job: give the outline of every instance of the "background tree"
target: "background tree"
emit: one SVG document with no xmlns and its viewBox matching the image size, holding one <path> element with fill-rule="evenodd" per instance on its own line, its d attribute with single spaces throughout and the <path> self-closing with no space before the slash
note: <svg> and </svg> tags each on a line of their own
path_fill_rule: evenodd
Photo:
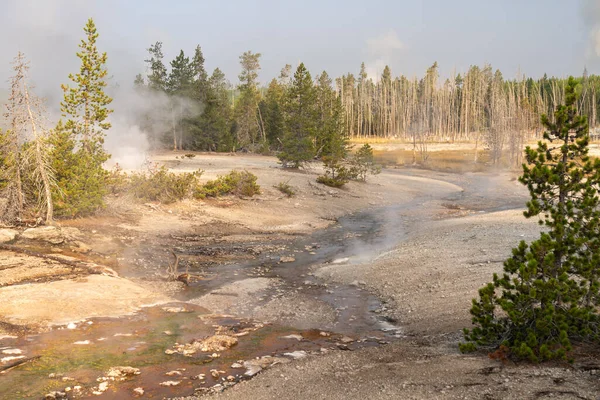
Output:
<svg viewBox="0 0 600 400">
<path fill-rule="evenodd" d="M 244 147 L 257 142 L 259 138 L 259 133 L 263 133 L 262 141 L 265 140 L 263 127 L 258 114 L 258 106 L 260 98 L 260 94 L 258 90 L 258 72 L 260 69 L 260 60 L 261 54 L 248 51 L 240 55 L 240 63 L 242 70 L 239 76 L 240 81 L 238 88 L 240 94 L 235 107 L 236 128 L 237 140 L 239 146 Z"/>
<path fill-rule="evenodd" d="M 287 93 L 285 103 L 285 112 L 286 118 L 285 122 L 286 130 L 282 145 L 282 150 L 277 156 L 284 167 L 298 168 L 313 158 L 315 153 L 313 140 L 316 136 L 317 128 L 317 118 L 316 111 L 315 92 L 311 76 L 309 72 L 305 67 L 302 62 L 295 72 L 293 81 Z"/>
<path fill-rule="evenodd" d="M 148 78 L 148 86 L 155 91 L 165 92 L 167 88 L 167 81 L 168 73 L 163 61 L 164 57 L 162 49 L 162 42 L 158 41 L 156 43 L 150 46 L 147 50 L 149 54 L 149 58 L 144 61 L 148 66 L 149 71 Z"/>
<path fill-rule="evenodd" d="M 517 357 L 537 361 L 567 356 L 573 338 L 600 340 L 598 307 L 600 300 L 600 216 L 598 190 L 600 183 L 600 160 L 591 160 L 588 156 L 589 131 L 586 117 L 578 115 L 576 109 L 576 80 L 570 77 L 565 88 L 565 105 L 558 106 L 551 121 L 549 117 L 542 115 L 542 123 L 547 129 L 544 135 L 545 142 L 539 142 L 537 149 L 526 148 L 527 163 L 520 181 L 528 187 L 531 199 L 527 204 L 526 217 L 540 216 L 540 222 L 548 229 L 529 245 L 522 241 L 513 251 L 513 256 L 505 262 L 503 276 L 494 275 L 493 281 L 479 290 L 479 300 L 473 300 L 471 311 L 475 328 L 465 331 L 466 344 L 461 345 L 461 350 L 471 350 L 478 346 L 494 349 L 501 345 Z"/>
<path fill-rule="evenodd" d="M 167 92 L 170 96 L 171 117 L 172 121 L 173 150 L 183 149 L 184 145 L 184 138 L 187 128 L 186 123 L 186 119 L 192 115 L 187 99 L 191 99 L 194 89 L 194 76 L 196 73 L 194 66 L 190 61 L 189 57 L 186 57 L 184 51 L 180 49 L 180 52 L 171 63 L 171 70 L 166 83 Z"/>
<path fill-rule="evenodd" d="M 229 98 L 229 85 L 224 74 L 220 69 L 216 68 L 210 77 L 207 83 L 207 88 L 201 125 L 196 128 L 200 131 L 195 136 L 197 139 L 196 145 L 202 149 L 206 150 L 221 151 L 233 151 L 235 146 L 235 140 L 231 131 L 231 122 L 232 116 Z"/>
<path fill-rule="evenodd" d="M 261 115 L 264 122 L 265 135 L 270 148 L 276 150 L 280 150 L 283 136 L 285 131 L 285 124 L 282 104 L 283 104 L 285 93 L 285 86 L 276 79 L 272 79 L 266 91 L 265 97 L 259 104 Z"/>
</svg>

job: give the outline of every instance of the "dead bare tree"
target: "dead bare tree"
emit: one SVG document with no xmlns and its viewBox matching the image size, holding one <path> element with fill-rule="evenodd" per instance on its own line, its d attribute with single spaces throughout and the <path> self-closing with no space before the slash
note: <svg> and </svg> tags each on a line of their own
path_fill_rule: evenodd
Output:
<svg viewBox="0 0 600 400">
<path fill-rule="evenodd" d="M 11 127 L 14 132 L 14 138 L 17 142 L 13 149 L 16 153 L 20 163 L 18 175 L 21 194 L 20 206 L 23 207 L 23 193 L 21 169 L 24 165 L 33 165 L 31 181 L 41 189 L 33 191 L 38 193 L 40 202 L 45 210 L 45 220 L 46 224 L 52 223 L 53 217 L 52 188 L 54 181 L 54 177 L 48 157 L 49 149 L 47 139 L 47 131 L 45 127 L 45 112 L 42 100 L 31 92 L 27 82 L 27 74 L 29 70 L 29 65 L 23 53 L 19 52 L 12 63 L 15 74 L 11 79 L 11 94 L 6 115 L 11 120 Z M 26 151 L 20 152 L 19 140 L 29 144 Z"/>
<path fill-rule="evenodd" d="M 22 130 L 24 115 L 20 110 L 22 99 L 19 86 L 23 78 L 22 71 L 17 71 L 17 73 L 11 80 L 11 92 L 5 107 L 6 111 L 4 115 L 9 122 L 10 128 L 3 137 L 2 155 L 4 159 L 3 178 L 8 182 L 3 191 L 3 196 L 6 200 L 1 218 L 6 222 L 12 223 L 17 222 L 22 219 L 24 210 L 25 198 L 23 187 L 22 170 L 22 162 L 21 145 L 24 140 Z"/>
</svg>

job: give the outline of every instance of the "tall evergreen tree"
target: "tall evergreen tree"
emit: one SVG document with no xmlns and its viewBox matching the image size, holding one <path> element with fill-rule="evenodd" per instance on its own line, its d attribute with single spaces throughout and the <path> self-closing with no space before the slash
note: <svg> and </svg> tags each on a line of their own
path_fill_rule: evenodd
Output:
<svg viewBox="0 0 600 400">
<path fill-rule="evenodd" d="M 588 156 L 589 137 L 587 119 L 576 112 L 576 80 L 569 78 L 566 88 L 565 105 L 558 105 L 552 122 L 546 115 L 542 116 L 542 124 L 548 129 L 544 134 L 545 142 L 539 142 L 537 149 L 527 148 L 523 174 L 520 181 L 528 187 L 531 199 L 527 204 L 526 217 L 540 216 L 540 224 L 547 226 L 539 239 L 529 244 L 522 242 L 513 251 L 513 256 L 505 262 L 503 276 L 494 275 L 493 281 L 479 290 L 479 300 L 473 300 L 472 312 L 475 329 L 465 331 L 466 343 L 461 345 L 462 350 L 471 350 L 478 346 L 492 348 L 502 345 L 517 357 L 538 361 L 567 356 L 573 338 L 600 339 L 598 307 L 600 303 L 600 217 L 598 189 L 600 185 L 600 160 L 591 160 Z"/>
<path fill-rule="evenodd" d="M 206 97 L 203 103 L 204 107 L 204 111 L 194 128 L 195 147 L 202 150 L 215 151 L 232 151 L 234 146 L 234 141 L 231 130 L 231 109 L 229 101 L 228 84 L 224 74 L 220 69 L 216 68 L 208 80 L 206 88 Z"/>
<path fill-rule="evenodd" d="M 167 88 L 168 73 L 163 61 L 164 55 L 162 49 L 162 42 L 158 41 L 156 43 L 150 46 L 147 50 L 149 54 L 149 58 L 145 60 L 145 61 L 149 68 L 148 80 L 148 84 L 151 89 L 158 91 L 165 92 Z"/>
<path fill-rule="evenodd" d="M 260 69 L 260 60 L 261 54 L 248 51 L 240 55 L 240 63 L 242 70 L 239 76 L 240 83 L 238 86 L 240 96 L 237 102 L 235 111 L 236 119 L 237 141 L 239 146 L 246 146 L 256 143 L 259 138 L 259 133 L 263 131 L 258 113 L 258 105 L 260 98 L 260 94 L 258 90 L 258 72 Z"/>
<path fill-rule="evenodd" d="M 170 105 L 171 109 L 172 127 L 174 150 L 183 149 L 185 145 L 189 145 L 190 140 L 187 134 L 189 127 L 189 123 L 188 119 L 193 116 L 195 110 L 190 101 L 194 93 L 194 77 L 195 73 L 194 66 L 186 56 L 182 49 L 171 63 L 171 70 L 167 82 L 167 91 L 171 98 Z"/>
<path fill-rule="evenodd" d="M 284 116 L 282 106 L 284 100 L 285 88 L 277 79 L 273 79 L 270 83 L 268 87 L 264 98 L 259 105 L 265 128 L 266 137 L 270 148 L 278 150 L 281 148 L 281 141 L 284 135 L 285 127 Z"/>
<path fill-rule="evenodd" d="M 113 100 L 105 93 L 107 71 L 105 67 L 107 55 L 98 51 L 96 44 L 98 34 L 93 20 L 89 19 L 84 29 L 85 37 L 79 45 L 80 50 L 77 54 L 81 61 L 80 73 L 68 75 L 74 86 L 63 85 L 64 95 L 61 107 L 66 123 L 59 123 L 51 140 L 55 146 L 51 158 L 59 187 L 54 193 L 57 214 L 74 216 L 91 212 L 103 206 L 106 172 L 102 165 L 110 156 L 104 149 L 105 132 L 112 125 L 106 120 L 112 111 L 108 107 Z M 75 157 L 68 153 L 77 152 Z"/>
<path fill-rule="evenodd" d="M 285 105 L 286 123 L 286 133 L 283 140 L 282 151 L 279 153 L 278 158 L 284 167 L 298 168 L 313 158 L 315 153 L 313 140 L 316 136 L 317 130 L 317 116 L 315 102 L 315 91 L 310 73 L 306 68 L 302 62 L 298 67 L 294 75 L 293 81 L 286 95 Z"/>
</svg>

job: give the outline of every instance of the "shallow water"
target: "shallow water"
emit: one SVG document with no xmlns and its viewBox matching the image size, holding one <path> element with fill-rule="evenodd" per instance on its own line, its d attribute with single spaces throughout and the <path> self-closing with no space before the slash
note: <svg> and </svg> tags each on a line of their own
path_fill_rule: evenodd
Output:
<svg viewBox="0 0 600 400">
<path fill-rule="evenodd" d="M 377 163 L 387 167 L 393 167 L 412 166 L 439 171 L 462 173 L 467 172 L 480 172 L 489 171 L 494 169 L 490 162 L 489 152 L 484 150 L 478 150 L 477 162 L 475 162 L 475 149 L 470 150 L 455 150 L 433 151 L 429 152 L 426 162 L 421 162 L 417 156 L 417 164 L 414 164 L 414 158 L 412 150 L 374 151 L 374 156 Z"/>
</svg>

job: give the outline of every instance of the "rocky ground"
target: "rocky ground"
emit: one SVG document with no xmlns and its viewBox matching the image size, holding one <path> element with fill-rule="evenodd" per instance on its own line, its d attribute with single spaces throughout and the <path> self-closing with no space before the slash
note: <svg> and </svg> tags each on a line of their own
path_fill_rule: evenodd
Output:
<svg viewBox="0 0 600 400">
<path fill-rule="evenodd" d="M 186 333 L 181 340 L 214 334 L 237 338 L 234 347 L 246 349 L 265 323 L 301 330 L 261 342 L 265 351 L 244 352 L 267 357 L 229 362 L 214 378 L 190 379 L 191 370 L 177 372 L 177 364 L 169 360 L 168 371 L 157 372 L 149 367 L 123 377 L 124 383 L 106 376 L 106 388 L 98 394 L 110 399 L 111 388 L 131 382 L 128 392 L 132 397 L 141 396 L 137 380 L 145 377 L 144 383 L 159 379 L 163 396 L 176 395 L 178 387 L 202 387 L 198 394 L 217 392 L 231 386 L 217 397 L 240 399 L 398 399 L 597 399 L 600 392 L 597 352 L 580 347 L 577 364 L 518 365 L 491 360 L 484 354 L 461 355 L 457 348 L 462 328 L 470 326 L 469 306 L 479 287 L 490 279 L 519 240 L 533 240 L 539 232 L 539 225 L 521 217 L 526 190 L 508 173 L 455 173 L 412 169 L 387 169 L 366 183 L 350 183 L 346 189 L 332 189 L 313 183 L 319 168 L 301 173 L 278 170 L 274 158 L 257 156 L 199 155 L 191 159 L 165 152 L 154 159 L 177 171 L 205 170 L 204 181 L 237 167 L 255 173 L 264 192 L 253 199 L 226 198 L 201 202 L 186 201 L 171 205 L 152 204 L 134 205 L 127 199 L 113 199 L 104 215 L 61 223 L 60 229 L 0 230 L 0 239 L 10 245 L 0 250 L 0 328 L 10 335 L 41 331 L 83 320 L 132 315 L 121 322 L 121 331 L 129 326 L 139 340 L 149 340 L 134 312 L 144 306 L 177 302 L 172 306 L 147 309 L 142 319 L 164 320 L 170 312 Z M 387 321 L 400 328 L 399 340 L 377 334 L 379 346 L 369 346 L 368 319 Z M 193 282 L 166 282 L 166 267 L 173 262 L 171 250 L 180 254 L 179 273 L 187 271 Z M 285 181 L 297 189 L 297 196 L 288 199 L 272 186 Z M 15 384 L 17 368 L 0 378 L 0 386 Z M 249 326 L 239 322 L 228 329 L 226 315 L 253 321 Z M 177 353 L 189 348 L 168 342 L 167 350 Z M 341 216 L 363 210 L 348 222 Z M 81 340 L 95 342 L 90 329 Z M 185 322 L 198 313 L 198 326 Z M 366 309 L 365 303 L 378 304 L 376 310 Z M 218 350 L 221 359 L 233 350 Z M 243 370 L 255 377 L 246 382 Z M 91 392 L 81 392 L 79 396 L 96 396 Z M 72 390 L 65 396 L 77 397 Z"/>
</svg>

